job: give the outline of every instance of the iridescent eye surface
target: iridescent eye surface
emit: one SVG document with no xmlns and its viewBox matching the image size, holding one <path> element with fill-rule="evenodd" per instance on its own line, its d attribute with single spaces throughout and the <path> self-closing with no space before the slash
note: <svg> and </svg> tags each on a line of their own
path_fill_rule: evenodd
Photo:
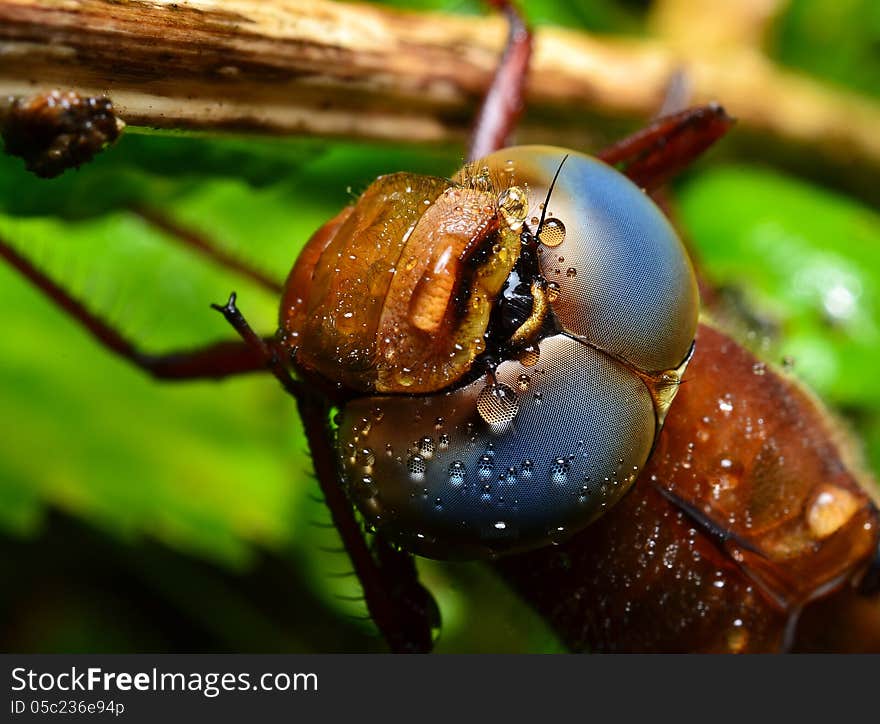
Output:
<svg viewBox="0 0 880 724">
<path fill-rule="evenodd" d="M 343 476 L 352 497 L 369 522 L 393 540 L 422 555 L 444 558 L 476 558 L 535 547 L 564 539 L 600 515 L 627 491 L 646 461 L 689 354 L 695 334 L 699 303 L 694 273 L 685 250 L 662 213 L 644 193 L 619 173 L 589 156 L 544 146 L 508 148 L 481 161 L 495 187 L 526 188 L 530 210 L 522 230 L 523 250 L 518 263 L 493 305 L 520 304 L 525 319 L 543 304 L 548 309 L 526 343 L 500 345 L 502 359 L 476 359 L 471 374 L 445 389 L 416 395 L 365 395 L 348 402 L 340 412 L 337 442 Z M 495 314 L 485 335 L 490 353 L 499 320 Z M 548 188 L 558 169 L 559 175 L 545 210 Z"/>
<path fill-rule="evenodd" d="M 627 178 L 596 159 L 579 154 L 570 154 L 562 167 L 547 209 L 551 233 L 564 238 L 558 246 L 540 245 L 540 267 L 547 280 L 560 286 L 559 298 L 553 305 L 554 314 L 566 331 L 585 337 L 593 344 L 618 355 L 645 371 L 658 371 L 677 367 L 687 354 L 694 339 L 699 308 L 698 290 L 692 266 L 678 237 L 661 210 Z M 527 182 L 534 197 L 546 194 L 547 178 L 551 180 L 566 152 L 548 147 L 520 147 L 501 152 L 495 156 L 513 161 L 518 183 Z M 564 226 L 564 235 L 555 230 Z"/>
</svg>

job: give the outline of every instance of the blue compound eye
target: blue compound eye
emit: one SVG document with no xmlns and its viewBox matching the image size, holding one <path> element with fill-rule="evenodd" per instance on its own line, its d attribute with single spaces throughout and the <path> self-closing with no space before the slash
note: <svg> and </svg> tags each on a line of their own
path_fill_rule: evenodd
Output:
<svg viewBox="0 0 880 724">
<path fill-rule="evenodd" d="M 479 370 L 452 388 L 422 395 L 367 395 L 348 402 L 339 414 L 337 437 L 340 467 L 350 495 L 368 521 L 392 540 L 417 553 L 438 558 L 479 558 L 536 547 L 566 538 L 602 514 L 627 491 L 646 462 L 692 346 L 696 328 L 699 302 L 693 270 L 680 241 L 653 202 L 621 174 L 590 157 L 551 147 L 520 147 L 497 152 L 483 161 L 491 176 L 528 191 L 530 208 L 522 238 L 530 237 L 536 263 L 534 279 L 525 279 L 519 267 L 507 285 L 542 284 L 551 309 L 530 347 L 511 352 L 489 375 Z M 546 209 L 542 209 L 551 181 L 567 155 Z M 545 210 L 545 221 L 534 247 L 538 221 Z"/>
<path fill-rule="evenodd" d="M 573 333 L 647 371 L 661 371 L 677 367 L 688 354 L 695 335 L 700 302 L 693 267 L 680 240 L 659 208 L 627 178 L 594 158 L 570 152 L 561 169 L 549 203 L 539 249 L 541 270 L 546 279 L 560 288 L 552 309 L 564 330 Z M 528 182 L 533 200 L 543 202 L 547 187 L 566 152 L 553 147 L 521 147 L 499 152 L 514 163 L 518 183 Z M 539 219 L 543 209 L 532 208 L 531 219 Z"/>
</svg>

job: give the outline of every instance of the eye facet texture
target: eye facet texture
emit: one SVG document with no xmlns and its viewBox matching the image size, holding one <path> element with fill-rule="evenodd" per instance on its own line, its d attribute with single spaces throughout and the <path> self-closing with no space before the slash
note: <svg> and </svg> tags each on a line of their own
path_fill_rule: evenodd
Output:
<svg viewBox="0 0 880 724">
<path fill-rule="evenodd" d="M 535 233 L 551 180 L 567 155 L 549 202 L 538 253 L 541 277 L 554 286 L 549 297 L 558 332 L 539 341 L 539 359 L 505 360 L 498 366 L 494 382 L 487 376 L 447 390 L 420 395 L 366 396 L 347 403 L 339 416 L 338 445 L 343 476 L 353 498 L 368 521 L 393 540 L 419 554 L 441 558 L 476 558 L 535 547 L 565 538 L 591 522 L 628 490 L 647 460 L 663 413 L 660 393 L 664 372 L 677 369 L 687 357 L 695 335 L 699 301 L 694 273 L 683 246 L 661 212 L 644 193 L 616 171 L 588 156 L 550 147 L 516 147 L 493 154 L 482 161 L 496 184 L 527 186 L 531 209 L 526 225 Z"/>
<path fill-rule="evenodd" d="M 530 146 L 502 150 L 483 162 L 501 168 L 512 160 L 517 183 L 528 183 L 532 205 L 531 218 L 539 218 L 551 179 L 567 154 L 549 202 L 547 218 L 560 221 L 566 230 L 561 245 L 540 247 L 540 266 L 545 279 L 560 286 L 560 293 L 552 308 L 565 331 L 584 337 L 597 346 L 622 357 L 643 371 L 662 371 L 677 367 L 688 354 L 696 332 L 699 299 L 694 273 L 687 253 L 665 216 L 629 179 L 594 158 L 552 147 Z M 551 226 L 550 242 L 560 234 Z"/>
<path fill-rule="evenodd" d="M 483 378 L 452 392 L 413 398 L 398 396 L 363 398 L 346 406 L 339 432 L 346 478 L 357 482 L 368 476 L 374 483 L 352 488 L 357 502 L 368 518 L 412 551 L 435 557 L 481 557 L 565 536 L 598 515 L 628 489 L 636 471 L 645 463 L 656 430 L 652 399 L 644 383 L 618 362 L 578 341 L 559 335 L 541 341 L 538 364 L 526 368 L 516 360 L 503 363 L 497 371 L 497 381 L 518 394 L 519 411 L 503 430 L 492 430 L 477 412 L 477 398 L 488 384 Z"/>
</svg>

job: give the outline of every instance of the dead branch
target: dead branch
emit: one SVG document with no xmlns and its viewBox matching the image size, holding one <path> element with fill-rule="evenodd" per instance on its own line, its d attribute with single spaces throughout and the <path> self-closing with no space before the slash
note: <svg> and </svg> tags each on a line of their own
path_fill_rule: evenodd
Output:
<svg viewBox="0 0 880 724">
<path fill-rule="evenodd" d="M 107 93 L 126 124 L 156 128 L 315 135 L 420 142 L 461 142 L 502 47 L 506 27 L 501 17 L 465 17 L 398 11 L 368 5 L 312 0 L 126 0 L 0 0 L 0 95 L 21 95 L 56 87 L 90 94 Z M 880 104 L 778 68 L 753 47 L 688 50 L 674 39 L 620 40 L 551 28 L 540 28 L 528 91 L 528 113 L 519 140 L 583 141 L 586 114 L 618 118 L 646 118 L 658 108 L 671 75 L 685 67 L 695 103 L 718 100 L 749 129 L 776 142 L 782 140 L 809 147 L 841 164 L 853 159 L 880 169 Z"/>
</svg>

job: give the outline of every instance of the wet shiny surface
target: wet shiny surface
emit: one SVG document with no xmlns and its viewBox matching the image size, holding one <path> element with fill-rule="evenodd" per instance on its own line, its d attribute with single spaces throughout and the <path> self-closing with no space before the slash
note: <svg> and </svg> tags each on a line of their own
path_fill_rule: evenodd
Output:
<svg viewBox="0 0 880 724">
<path fill-rule="evenodd" d="M 495 174 L 512 170 L 509 182 L 528 185 L 531 208 L 527 225 L 535 231 L 550 182 L 566 155 L 549 203 L 540 250 L 541 272 L 548 281 L 559 286 L 559 296 L 553 303 L 554 312 L 564 328 L 619 356 L 645 371 L 659 371 L 677 367 L 689 350 L 696 329 L 699 301 L 693 269 L 684 247 L 660 209 L 626 177 L 594 158 L 564 149 L 546 146 L 524 146 L 498 151 L 477 164 L 489 166 Z"/>
<path fill-rule="evenodd" d="M 646 460 L 655 432 L 652 399 L 644 383 L 619 363 L 581 343 L 560 335 L 541 341 L 538 363 L 527 368 L 517 361 L 505 362 L 497 370 L 497 386 L 505 387 L 496 404 L 478 404 L 481 395 L 486 399 L 487 380 L 481 379 L 459 390 L 434 396 L 364 398 L 349 404 L 342 415 L 339 433 L 343 467 L 356 502 L 369 521 L 415 552 L 432 557 L 479 557 L 567 538 L 617 501 Z M 508 415 L 515 398 L 516 413 Z"/>
<path fill-rule="evenodd" d="M 519 326 L 505 354 L 518 356 L 468 383 L 419 390 L 417 395 L 370 395 L 347 403 L 338 417 L 338 457 L 349 493 L 368 522 L 394 541 L 419 554 L 441 558 L 485 557 L 563 542 L 613 506 L 630 487 L 649 456 L 659 423 L 673 398 L 695 335 L 699 301 L 693 270 L 682 245 L 659 209 L 643 192 L 615 170 L 588 156 L 552 147 L 517 147 L 499 152 L 461 171 L 455 189 L 518 189 L 527 228 L 536 235 L 551 181 L 560 170 L 538 238 L 536 266 L 527 255 L 515 279 L 540 291 L 553 317 L 548 325 Z M 430 313 L 450 291 L 436 280 L 411 290 L 419 330 L 435 335 L 444 331 Z M 494 269 L 494 258 L 512 251 L 496 243 L 480 268 Z M 817 526 L 833 527 L 834 515 L 817 517 Z M 473 293 L 470 303 L 486 304 L 488 295 Z M 519 232 L 504 238 L 520 245 Z M 470 340 L 483 351 L 484 337 Z"/>
<path fill-rule="evenodd" d="M 813 616 L 810 603 L 836 589 L 851 591 L 850 584 L 870 562 L 878 543 L 878 512 L 846 453 L 829 434 L 830 420 L 814 398 L 783 373 L 759 363 L 753 355 L 714 328 L 700 324 L 694 358 L 650 461 L 629 494 L 602 518 L 561 545 L 503 558 L 495 567 L 553 625 L 573 651 L 640 651 L 773 652 L 786 648 L 878 650 L 878 635 L 842 642 L 853 623 L 846 608 Z"/>
</svg>

